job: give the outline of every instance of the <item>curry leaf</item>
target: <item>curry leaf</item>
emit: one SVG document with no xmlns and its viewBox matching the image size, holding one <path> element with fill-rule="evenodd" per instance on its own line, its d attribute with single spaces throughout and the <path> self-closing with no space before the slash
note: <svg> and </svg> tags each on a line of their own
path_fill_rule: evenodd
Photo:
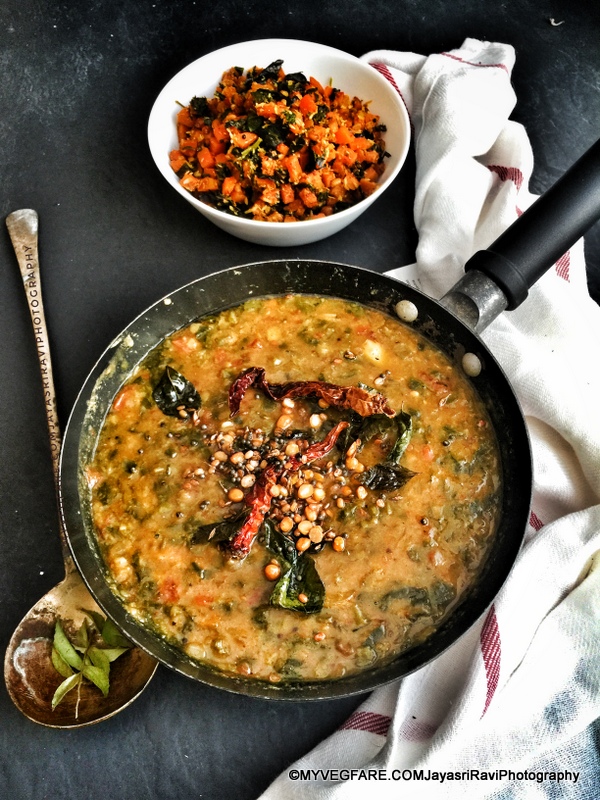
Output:
<svg viewBox="0 0 600 800">
<path fill-rule="evenodd" d="M 61 657 L 56 648 L 53 645 L 51 656 L 52 663 L 55 669 L 65 678 L 69 677 L 74 674 L 73 670 L 65 660 Z"/>
<path fill-rule="evenodd" d="M 92 621 L 98 633 L 101 633 L 104 625 L 106 621 L 104 617 L 100 613 L 90 610 L 84 611 Z"/>
<path fill-rule="evenodd" d="M 286 609 L 300 611 L 306 613 L 317 613 L 322 610 L 325 592 L 324 586 L 316 568 L 314 560 L 311 556 L 303 554 L 284 573 L 275 586 L 270 598 L 270 603 Z M 301 594 L 308 598 L 303 603 L 300 598 Z"/>
<path fill-rule="evenodd" d="M 412 433 L 412 419 L 411 415 L 403 411 L 398 411 L 394 418 L 397 430 L 397 437 L 394 445 L 386 460 L 394 465 L 398 465 L 410 441 Z"/>
<path fill-rule="evenodd" d="M 110 662 L 106 652 L 99 648 L 93 646 L 88 649 L 88 655 L 93 665 L 101 670 L 108 676 L 110 669 Z"/>
<path fill-rule="evenodd" d="M 190 100 L 190 105 L 195 115 L 202 117 L 210 116 L 210 109 L 208 103 L 207 97 L 193 97 L 191 101 Z"/>
<path fill-rule="evenodd" d="M 412 433 L 412 416 L 404 411 L 400 411 L 390 420 L 379 415 L 375 418 L 367 419 L 358 432 L 362 442 L 377 435 L 383 435 L 393 427 L 396 438 L 393 446 L 384 462 L 373 466 L 366 471 L 363 477 L 363 485 L 372 490 L 386 492 L 397 491 L 403 487 L 416 473 L 401 465 L 400 461 L 410 441 Z"/>
<path fill-rule="evenodd" d="M 186 528 L 190 529 L 190 536 L 189 541 L 191 545 L 195 545 L 205 542 L 223 542 L 230 541 L 242 527 L 249 515 L 249 511 L 245 509 L 240 514 L 218 522 L 197 525 L 192 522 L 187 523 Z"/>
<path fill-rule="evenodd" d="M 132 647 L 111 620 L 105 618 L 97 612 L 82 609 L 92 622 L 85 620 L 73 635 L 72 642 L 68 638 L 60 621 L 56 620 L 51 658 L 53 666 L 65 679 L 57 688 L 52 700 L 53 711 L 68 692 L 76 686 L 81 686 L 84 678 L 92 683 L 107 697 L 109 690 L 109 682 L 110 664 Z M 75 713 L 77 717 L 78 699 Z M 81 650 L 82 656 L 76 650 Z M 110 646 L 103 647 L 104 643 Z"/>
<path fill-rule="evenodd" d="M 289 567 L 298 557 L 298 552 L 293 541 L 278 530 L 274 523 L 268 518 L 263 524 L 262 531 L 265 537 L 265 546 L 270 552 L 281 560 Z"/>
<path fill-rule="evenodd" d="M 83 667 L 83 661 L 67 637 L 59 620 L 57 620 L 54 635 L 54 646 L 62 659 L 72 668 L 79 670 Z"/>
<path fill-rule="evenodd" d="M 101 652 L 106 656 L 109 662 L 113 662 L 114 661 L 130 649 L 130 645 L 126 647 L 103 648 Z"/>
<path fill-rule="evenodd" d="M 406 600 L 414 607 L 423 607 L 427 613 L 431 610 L 431 606 L 429 593 L 426 588 L 403 585 L 391 590 L 383 595 L 378 604 L 383 611 L 387 611 L 391 603 L 395 600 Z"/>
<path fill-rule="evenodd" d="M 180 412 L 198 409 L 201 405 L 201 398 L 193 384 L 174 368 L 166 366 L 165 371 L 153 391 L 153 398 L 157 405 L 164 414 L 170 416 L 181 416 Z"/>
<path fill-rule="evenodd" d="M 101 639 L 110 647 L 119 647 L 128 649 L 131 647 L 131 643 L 126 639 L 115 625 L 109 618 L 104 623 L 101 630 Z"/>
<path fill-rule="evenodd" d="M 84 622 L 76 632 L 72 640 L 73 647 L 80 652 L 84 654 L 89 645 L 89 634 L 88 625 Z"/>
<path fill-rule="evenodd" d="M 82 669 L 81 674 L 99 688 L 105 697 L 108 695 L 109 689 L 109 678 L 105 671 L 101 668 L 91 664 L 85 664 Z"/>
<path fill-rule="evenodd" d="M 294 542 L 279 531 L 271 521 L 267 519 L 263 526 L 266 547 L 279 559 L 282 566 L 283 573 L 275 585 L 269 600 L 270 604 L 283 608 L 308 613 L 317 613 L 322 610 L 325 594 L 325 587 L 319 575 L 313 558 L 306 553 L 300 554 L 296 549 Z M 301 601 L 300 595 L 304 595 Z"/>
<path fill-rule="evenodd" d="M 65 679 L 57 688 L 52 699 L 51 706 L 53 711 L 58 704 L 62 701 L 67 693 L 81 683 L 82 677 L 82 673 L 78 672 Z"/>
<path fill-rule="evenodd" d="M 266 83 L 270 78 L 277 79 L 279 74 L 279 71 L 283 63 L 283 59 L 279 59 L 272 62 L 253 77 L 256 83 Z"/>
<path fill-rule="evenodd" d="M 416 473 L 402 466 L 397 467 L 386 463 L 382 464 L 377 464 L 367 470 L 364 474 L 362 480 L 362 484 L 366 487 L 372 490 L 386 492 L 396 491 L 402 488 Z"/>
</svg>

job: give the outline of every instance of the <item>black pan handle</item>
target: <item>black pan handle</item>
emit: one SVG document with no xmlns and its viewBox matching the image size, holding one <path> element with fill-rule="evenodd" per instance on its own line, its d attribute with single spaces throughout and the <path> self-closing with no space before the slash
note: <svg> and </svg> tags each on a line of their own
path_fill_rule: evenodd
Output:
<svg viewBox="0 0 600 800">
<path fill-rule="evenodd" d="M 593 224 L 600 216 L 600 139 L 550 188 L 540 197 L 486 250 L 476 252 L 465 265 L 465 271 L 478 270 L 493 280 L 507 297 L 509 311 L 524 302 L 530 288 Z"/>
</svg>

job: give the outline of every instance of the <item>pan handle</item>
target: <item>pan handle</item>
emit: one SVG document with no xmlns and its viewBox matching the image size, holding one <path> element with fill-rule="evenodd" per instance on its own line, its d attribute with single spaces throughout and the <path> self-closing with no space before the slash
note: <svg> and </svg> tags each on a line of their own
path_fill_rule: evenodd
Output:
<svg viewBox="0 0 600 800">
<path fill-rule="evenodd" d="M 509 311 L 514 309 L 524 301 L 532 285 L 587 231 L 600 216 L 600 139 L 575 164 L 486 250 L 475 253 L 465 266 L 465 271 L 476 270 L 482 272 L 496 282 L 507 298 Z"/>
<path fill-rule="evenodd" d="M 480 332 L 505 308 L 513 310 L 527 298 L 529 288 L 600 218 L 600 139 L 549 189 L 541 196 L 486 250 L 476 252 L 465 264 L 465 276 L 442 298 L 441 303 L 459 316 L 476 332 Z"/>
</svg>

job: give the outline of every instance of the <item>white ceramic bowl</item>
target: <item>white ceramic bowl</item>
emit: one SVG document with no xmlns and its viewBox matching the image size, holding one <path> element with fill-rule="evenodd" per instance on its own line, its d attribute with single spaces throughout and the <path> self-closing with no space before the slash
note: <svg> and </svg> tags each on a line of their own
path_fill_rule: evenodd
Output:
<svg viewBox="0 0 600 800">
<path fill-rule="evenodd" d="M 158 168 L 169 184 L 201 213 L 219 227 L 237 237 L 252 242 L 271 246 L 301 245 L 320 240 L 337 232 L 348 225 L 369 207 L 393 181 L 405 161 L 410 141 L 410 126 L 407 112 L 397 90 L 372 67 L 353 56 L 333 48 L 310 42 L 282 39 L 268 39 L 243 42 L 217 50 L 193 62 L 174 76 L 161 91 L 152 108 L 148 126 L 148 136 L 151 154 Z M 337 88 L 370 104 L 370 108 L 387 128 L 384 138 L 386 150 L 390 155 L 375 192 L 355 205 L 324 218 L 286 223 L 257 221 L 234 216 L 203 203 L 182 187 L 169 163 L 169 152 L 178 147 L 176 117 L 181 105 L 187 105 L 194 96 L 212 97 L 224 71 L 236 65 L 246 70 L 254 66 L 265 67 L 277 59 L 283 59 L 285 73 L 303 71 L 307 78 L 313 76 L 323 84 L 330 82 Z"/>
</svg>

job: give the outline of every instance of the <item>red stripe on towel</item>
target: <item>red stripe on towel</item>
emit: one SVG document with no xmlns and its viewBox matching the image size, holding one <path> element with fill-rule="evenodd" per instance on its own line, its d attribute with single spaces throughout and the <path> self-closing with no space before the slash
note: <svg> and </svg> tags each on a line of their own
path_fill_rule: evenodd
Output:
<svg viewBox="0 0 600 800">
<path fill-rule="evenodd" d="M 557 261 L 555 266 L 556 274 L 563 279 L 568 282 L 570 281 L 570 252 L 568 251 Z"/>
<path fill-rule="evenodd" d="M 371 66 L 375 69 L 392 84 L 398 93 L 408 113 L 411 124 L 411 129 L 413 129 L 411 114 L 405 99 L 391 71 L 387 65 L 381 62 L 369 62 Z"/>
<path fill-rule="evenodd" d="M 500 635 L 494 606 L 492 605 L 486 619 L 480 635 L 480 644 L 486 676 L 487 686 L 485 703 L 482 716 L 485 714 L 491 702 L 499 682 L 501 655 L 501 646 Z"/>
<path fill-rule="evenodd" d="M 340 728 L 340 730 L 358 730 L 376 734 L 382 736 L 386 737 L 392 720 L 390 717 L 372 712 L 356 711 L 349 718 Z"/>
<path fill-rule="evenodd" d="M 543 523 L 535 513 L 536 512 L 530 511 L 529 523 L 537 532 L 543 527 Z"/>
<path fill-rule="evenodd" d="M 457 56 L 447 52 L 443 52 L 441 55 L 471 66 L 491 68 L 500 68 L 504 70 L 508 75 L 509 71 L 507 66 L 502 63 L 489 64 L 485 64 L 480 62 L 474 62 L 468 61 Z"/>
<path fill-rule="evenodd" d="M 498 175 L 501 181 L 513 181 L 516 187 L 517 191 L 520 190 L 524 180 L 522 171 L 515 167 L 508 167 L 500 165 L 487 165 L 488 169 Z"/>
<path fill-rule="evenodd" d="M 399 736 L 404 739 L 410 741 L 418 741 L 420 742 L 429 740 L 434 734 L 436 731 L 438 726 L 425 722 L 420 722 L 413 717 L 410 719 L 405 720 L 399 731 Z"/>
</svg>

